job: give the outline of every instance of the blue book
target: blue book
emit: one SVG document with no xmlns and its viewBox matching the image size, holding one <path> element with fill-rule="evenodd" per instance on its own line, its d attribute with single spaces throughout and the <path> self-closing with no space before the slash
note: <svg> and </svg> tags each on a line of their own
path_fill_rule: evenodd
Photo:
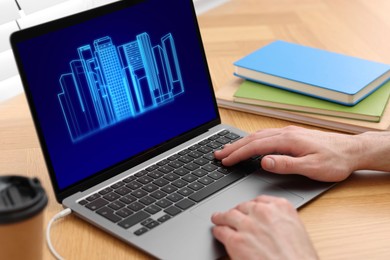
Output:
<svg viewBox="0 0 390 260">
<path fill-rule="evenodd" d="M 390 76 L 390 65 L 371 61 L 314 48 L 291 43 L 279 40 L 271 43 L 235 62 L 235 75 L 250 80 L 295 92 L 350 106 L 354 105 L 373 92 L 388 80 Z"/>
</svg>

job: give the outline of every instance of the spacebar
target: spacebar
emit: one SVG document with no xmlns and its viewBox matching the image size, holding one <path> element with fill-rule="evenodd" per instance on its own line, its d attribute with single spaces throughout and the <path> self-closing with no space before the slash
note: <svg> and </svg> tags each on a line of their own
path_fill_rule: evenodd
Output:
<svg viewBox="0 0 390 260">
<path fill-rule="evenodd" d="M 197 202 L 201 201 L 206 198 L 225 187 L 246 176 L 242 173 L 236 173 L 234 172 L 227 175 L 219 180 L 215 182 L 195 193 L 188 197 L 193 201 Z"/>
</svg>

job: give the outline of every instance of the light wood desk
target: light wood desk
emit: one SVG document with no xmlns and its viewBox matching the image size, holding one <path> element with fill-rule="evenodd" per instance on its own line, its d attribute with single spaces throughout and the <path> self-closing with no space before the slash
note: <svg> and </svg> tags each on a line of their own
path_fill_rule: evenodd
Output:
<svg viewBox="0 0 390 260">
<path fill-rule="evenodd" d="M 390 1 L 384 0 L 231 0 L 226 4 L 200 16 L 199 21 L 212 77 L 216 89 L 232 79 L 233 66 L 232 62 L 274 39 L 281 39 L 383 62 L 390 63 Z M 358 173 L 325 194 L 301 210 L 300 215 L 304 222 L 321 259 L 390 259 L 390 175 Z M 0 105 L 0 175 L 12 173 L 39 177 L 48 193 L 50 201 L 45 213 L 45 223 L 62 208 L 55 201 L 42 155 L 26 102 L 22 95 Z M 54 225 L 52 232 L 52 241 L 58 251 L 68 259 L 147 259 L 148 256 L 72 215 Z M 291 124 L 290 122 L 221 109 L 221 115 L 224 123 L 232 124 L 249 132 L 268 127 L 281 127 Z M 49 251 L 43 243 L 44 259 L 53 259 Z"/>
</svg>

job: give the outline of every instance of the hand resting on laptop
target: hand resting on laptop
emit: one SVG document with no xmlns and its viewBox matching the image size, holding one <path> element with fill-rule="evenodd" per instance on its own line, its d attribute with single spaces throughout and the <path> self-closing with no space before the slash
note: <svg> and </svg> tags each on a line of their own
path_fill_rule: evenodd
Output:
<svg viewBox="0 0 390 260">
<path fill-rule="evenodd" d="M 298 173 L 313 179 L 323 181 L 341 181 L 345 179 L 354 171 L 362 169 L 385 171 L 390 171 L 390 132 L 368 132 L 357 135 L 339 134 L 306 129 L 292 126 L 279 129 L 268 129 L 259 131 L 225 147 L 220 151 L 215 152 L 215 157 L 221 160 L 224 165 L 229 166 L 253 156 L 267 154 L 261 161 L 261 165 L 265 170 L 281 174 Z M 318 259 L 316 252 L 295 209 L 284 199 L 262 195 L 250 201 L 242 203 L 227 212 L 214 214 L 211 219 L 214 224 L 213 233 L 216 239 L 223 243 L 228 253 L 232 259 Z"/>
<path fill-rule="evenodd" d="M 287 127 L 278 129 L 267 129 L 258 131 L 232 144 L 227 145 L 221 150 L 216 152 L 215 157 L 221 160 L 225 166 L 230 166 L 240 161 L 245 160 L 256 155 L 267 155 L 262 158 L 261 163 L 262 168 L 268 171 L 280 174 L 288 174 L 295 173 L 304 175 L 314 180 L 334 182 L 341 181 L 347 178 L 353 171 L 365 169 L 376 170 L 388 170 L 390 167 L 390 160 L 383 158 L 390 154 L 390 147 L 383 147 L 390 142 L 390 132 L 368 132 L 358 135 L 354 135 L 340 134 L 307 129 L 294 126 Z"/>
</svg>

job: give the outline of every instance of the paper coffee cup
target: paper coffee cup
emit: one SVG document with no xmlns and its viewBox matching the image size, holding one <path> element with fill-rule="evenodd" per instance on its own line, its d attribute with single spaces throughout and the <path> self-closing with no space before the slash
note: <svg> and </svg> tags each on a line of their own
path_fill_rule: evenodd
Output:
<svg viewBox="0 0 390 260">
<path fill-rule="evenodd" d="M 43 229 L 43 213 L 48 201 L 46 194 L 38 179 L 34 178 L 32 179 L 20 176 L 0 176 L 0 259 L 10 259 L 14 260 L 21 259 L 42 259 Z"/>
</svg>

